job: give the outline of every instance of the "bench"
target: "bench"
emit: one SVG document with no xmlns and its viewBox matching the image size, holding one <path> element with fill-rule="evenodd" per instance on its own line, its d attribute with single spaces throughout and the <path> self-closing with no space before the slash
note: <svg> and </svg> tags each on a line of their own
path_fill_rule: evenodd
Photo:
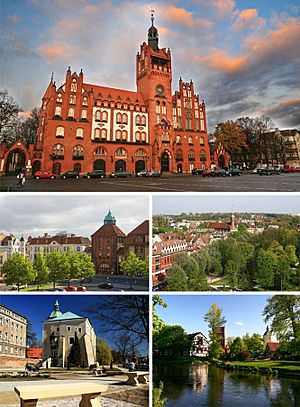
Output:
<svg viewBox="0 0 300 407">
<path fill-rule="evenodd" d="M 85 379 L 84 381 L 64 384 L 65 383 L 48 384 L 38 385 L 30 384 L 30 386 L 18 386 L 13 388 L 20 398 L 20 407 L 36 407 L 39 400 L 44 399 L 52 399 L 56 397 L 82 396 L 79 406 L 82 407 L 100 407 L 101 405 L 100 397 L 101 393 L 106 392 L 109 386 L 95 383 L 89 383 Z"/>
<path fill-rule="evenodd" d="M 143 371 L 135 371 L 131 372 L 127 372 L 128 379 L 126 383 L 126 384 L 136 386 L 138 386 L 138 384 L 148 384 L 148 380 L 149 372 Z"/>
<path fill-rule="evenodd" d="M 95 375 L 98 376 L 102 374 L 103 374 L 103 369 L 101 368 L 93 368 L 93 370 L 92 370 Z"/>
</svg>

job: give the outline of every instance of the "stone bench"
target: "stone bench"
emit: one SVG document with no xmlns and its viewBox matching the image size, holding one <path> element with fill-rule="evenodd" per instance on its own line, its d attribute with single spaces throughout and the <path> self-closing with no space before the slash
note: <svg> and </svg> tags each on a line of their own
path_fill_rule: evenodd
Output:
<svg viewBox="0 0 300 407">
<path fill-rule="evenodd" d="M 92 372 L 97 376 L 101 375 L 103 373 L 103 369 L 101 368 L 93 368 Z"/>
<path fill-rule="evenodd" d="M 143 371 L 135 371 L 131 372 L 127 372 L 128 379 L 126 383 L 126 384 L 136 386 L 138 386 L 138 384 L 148 384 L 148 380 L 149 372 Z"/>
<path fill-rule="evenodd" d="M 58 397 L 82 396 L 79 406 L 82 407 L 100 407 L 101 405 L 100 397 L 101 393 L 106 392 L 109 386 L 95 383 L 89 383 L 85 379 L 84 381 L 71 383 L 63 383 L 36 385 L 32 383 L 28 386 L 18 386 L 13 388 L 20 398 L 20 407 L 36 407 L 39 400 L 46 399 L 52 399 Z"/>
</svg>

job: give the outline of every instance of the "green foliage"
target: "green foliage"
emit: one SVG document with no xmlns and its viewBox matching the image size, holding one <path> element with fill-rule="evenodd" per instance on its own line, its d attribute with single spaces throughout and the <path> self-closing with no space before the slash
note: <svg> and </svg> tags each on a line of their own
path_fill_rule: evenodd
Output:
<svg viewBox="0 0 300 407">
<path fill-rule="evenodd" d="M 86 277 L 92 277 L 95 273 L 95 269 L 94 264 L 92 261 L 91 256 L 84 252 L 82 253 L 77 253 L 73 250 L 69 250 L 67 253 L 69 258 L 70 268 L 69 279 L 76 279 L 78 278 L 82 280 Z"/>
<path fill-rule="evenodd" d="M 112 359 L 112 354 L 110 346 L 106 343 L 105 339 L 101 338 L 97 338 L 96 353 L 96 358 L 100 365 L 109 365 Z"/>
<path fill-rule="evenodd" d="M 176 264 L 174 264 L 168 271 L 167 276 L 166 278 L 168 291 L 186 291 L 188 287 L 187 282 L 188 282 L 188 278 L 183 268 Z"/>
<path fill-rule="evenodd" d="M 154 386 L 153 387 L 153 407 L 164 407 L 166 399 L 164 398 L 162 398 L 163 387 L 163 382 L 160 382 L 158 388 Z"/>
<path fill-rule="evenodd" d="M 48 254 L 46 262 L 47 262 L 47 266 L 49 270 L 49 281 L 53 283 L 53 288 L 55 288 L 56 284 L 58 281 L 69 277 L 71 268 L 70 266 L 70 262 L 69 257 L 67 253 L 62 253 L 56 250 Z"/>
<path fill-rule="evenodd" d="M 247 350 L 249 353 L 250 358 L 256 359 L 263 356 L 265 348 L 265 346 L 264 342 L 262 338 L 259 334 L 255 333 L 250 337 L 249 335 L 245 335 L 243 338 L 244 343 L 246 346 Z"/>
<path fill-rule="evenodd" d="M 17 285 L 19 292 L 19 287 L 22 285 L 33 283 L 36 277 L 36 272 L 33 267 L 29 259 L 18 253 L 14 253 L 3 265 L 2 269 L 2 273 L 4 276 L 5 283 L 9 285 L 13 284 Z"/>
<path fill-rule="evenodd" d="M 208 322 L 209 330 L 209 336 L 210 340 L 209 349 L 210 358 L 215 359 L 219 359 L 222 354 L 223 354 L 224 350 L 220 342 L 220 338 L 217 332 L 217 328 L 224 326 L 226 323 L 226 319 L 222 315 L 222 309 L 215 304 L 212 305 L 204 317 L 204 321 Z"/>
<path fill-rule="evenodd" d="M 34 260 L 33 265 L 33 269 L 36 275 L 34 283 L 39 287 L 41 285 L 46 284 L 49 280 L 49 269 L 48 269 L 45 255 L 42 253 L 37 253 Z"/>
<path fill-rule="evenodd" d="M 167 305 L 159 295 L 154 295 L 152 298 L 152 315 L 153 331 L 159 331 L 163 326 L 163 321 L 157 313 L 155 308 L 157 305 L 167 308 Z"/>
<path fill-rule="evenodd" d="M 185 352 L 189 352 L 191 342 L 188 337 L 183 328 L 179 325 L 163 325 L 159 331 L 153 331 L 153 350 L 160 355 L 169 354 L 173 356 L 181 355 Z"/>
</svg>

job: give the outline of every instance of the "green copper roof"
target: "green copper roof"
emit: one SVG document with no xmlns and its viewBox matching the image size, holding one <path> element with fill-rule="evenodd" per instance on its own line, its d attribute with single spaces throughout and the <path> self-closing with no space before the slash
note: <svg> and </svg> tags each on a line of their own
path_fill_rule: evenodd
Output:
<svg viewBox="0 0 300 407">
<path fill-rule="evenodd" d="M 110 209 L 108 213 L 105 217 L 104 220 L 105 225 L 107 223 L 111 223 L 115 224 L 116 222 L 116 220 L 114 216 L 112 215 Z"/>
<path fill-rule="evenodd" d="M 69 312 L 62 313 L 59 309 L 59 303 L 57 299 L 54 306 L 54 310 L 51 313 L 47 320 L 56 320 L 54 321 L 63 320 L 76 319 L 80 319 L 83 318 L 73 313 L 68 311 Z"/>
<path fill-rule="evenodd" d="M 62 313 L 59 309 L 59 303 L 57 299 L 54 306 L 54 310 L 53 310 L 48 318 L 49 319 L 53 319 L 61 316 L 62 314 Z"/>
</svg>

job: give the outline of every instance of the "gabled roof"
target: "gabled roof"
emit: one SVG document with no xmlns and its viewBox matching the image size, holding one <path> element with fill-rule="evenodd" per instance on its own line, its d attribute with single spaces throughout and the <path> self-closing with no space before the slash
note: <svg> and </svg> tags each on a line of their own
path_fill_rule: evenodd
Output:
<svg viewBox="0 0 300 407">
<path fill-rule="evenodd" d="M 111 99 L 112 101 L 131 103 L 126 99 L 130 98 L 132 104 L 133 103 L 137 103 L 144 106 L 144 100 L 140 92 L 129 91 L 127 90 L 108 87 L 94 85 L 92 84 L 83 83 L 83 87 L 85 91 L 89 92 L 93 90 L 94 96 L 97 100 L 97 95 L 101 93 L 101 97 L 103 100 L 107 100 Z"/>
<path fill-rule="evenodd" d="M 114 236 L 113 235 L 126 238 L 126 235 L 118 226 L 109 224 L 106 224 L 102 226 L 90 237 Z"/>
<path fill-rule="evenodd" d="M 207 228 L 212 229 L 226 230 L 230 230 L 231 225 L 230 223 L 220 222 L 209 222 L 207 226 Z"/>
<path fill-rule="evenodd" d="M 267 348 L 269 348 L 270 352 L 274 352 L 280 347 L 280 343 L 276 342 L 268 342 L 267 344 Z"/>
<path fill-rule="evenodd" d="M 69 312 L 64 313 L 61 315 L 57 317 L 53 318 L 51 318 L 51 321 L 58 321 L 67 320 L 78 319 L 82 319 L 85 317 L 81 317 L 76 314 L 72 312 L 68 311 Z"/>
</svg>

